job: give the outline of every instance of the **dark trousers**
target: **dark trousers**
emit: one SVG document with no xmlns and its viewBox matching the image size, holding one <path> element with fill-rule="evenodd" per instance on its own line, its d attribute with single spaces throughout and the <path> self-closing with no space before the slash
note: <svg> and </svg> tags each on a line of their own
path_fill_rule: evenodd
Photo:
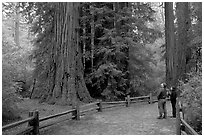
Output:
<svg viewBox="0 0 204 137">
<path fill-rule="evenodd" d="M 172 113 L 173 117 L 176 117 L 176 101 L 172 100 L 171 99 L 172 109 Z"/>
</svg>

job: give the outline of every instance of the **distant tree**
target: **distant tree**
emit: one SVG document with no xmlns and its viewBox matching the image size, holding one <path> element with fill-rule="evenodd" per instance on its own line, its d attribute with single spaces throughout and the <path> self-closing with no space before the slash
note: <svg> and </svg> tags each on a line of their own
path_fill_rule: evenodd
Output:
<svg viewBox="0 0 204 137">
<path fill-rule="evenodd" d="M 90 22 L 91 24 L 91 69 L 93 73 L 94 61 L 94 53 L 95 41 L 94 43 L 95 35 L 95 23 L 94 19 L 95 15 L 95 11 L 92 5 L 90 5 L 91 20 Z"/>
<path fill-rule="evenodd" d="M 4 4 L 3 2 L 2 17 L 2 60 L 3 66 L 2 64 L 3 72 L 3 83 L 11 83 L 16 80 L 20 80 L 25 82 L 29 82 L 30 81 L 33 68 L 33 64 L 31 63 L 29 59 L 29 55 L 31 54 L 32 50 L 31 42 L 29 41 L 32 39 L 27 39 L 27 36 L 29 24 L 26 24 L 24 21 L 25 19 L 20 12 L 20 3 L 5 2 Z M 19 34 L 17 39 L 21 39 L 21 45 L 17 45 L 16 43 L 15 32 L 15 27 L 16 5 L 18 5 L 18 17 L 18 33 L 22 33 L 21 34 L 20 36 Z"/>
<path fill-rule="evenodd" d="M 18 48 L 20 45 L 19 37 L 20 33 L 20 29 L 19 31 L 20 25 L 19 26 L 20 22 L 19 20 L 20 16 L 20 7 L 19 2 L 16 2 L 15 5 L 15 22 L 14 20 L 15 24 L 15 42 Z"/>
</svg>

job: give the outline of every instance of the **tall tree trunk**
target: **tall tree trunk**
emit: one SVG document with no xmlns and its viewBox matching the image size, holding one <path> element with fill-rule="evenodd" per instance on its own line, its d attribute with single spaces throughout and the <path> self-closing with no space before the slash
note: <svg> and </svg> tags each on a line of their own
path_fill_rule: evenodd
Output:
<svg viewBox="0 0 204 137">
<path fill-rule="evenodd" d="M 86 60 L 86 24 L 84 21 L 83 26 L 83 65 L 85 71 L 86 64 L 85 66 Z"/>
<path fill-rule="evenodd" d="M 50 59 L 50 67 L 48 75 L 47 86 L 47 92 L 43 98 L 47 102 L 52 104 L 67 105 L 75 105 L 78 100 L 86 102 L 90 102 L 91 98 L 84 81 L 83 73 L 82 56 L 79 44 L 79 8 L 79 3 L 75 2 L 68 2 L 66 3 L 56 3 L 55 6 L 56 11 L 54 17 L 54 35 L 52 47 L 52 51 Z"/>
<path fill-rule="evenodd" d="M 115 14 L 114 15 L 113 27 L 116 28 L 116 4 L 118 3 L 114 2 L 113 5 L 113 10 Z"/>
<path fill-rule="evenodd" d="M 161 2 L 160 14 L 162 18 L 163 23 L 165 21 L 164 14 L 164 2 Z"/>
<path fill-rule="evenodd" d="M 113 5 L 113 10 L 115 14 L 114 15 L 113 27 L 116 28 L 117 31 L 117 24 L 118 26 L 117 21 L 117 17 L 116 17 L 118 13 L 119 7 L 119 2 L 114 2 Z"/>
<path fill-rule="evenodd" d="M 83 28 L 83 35 L 82 33 L 83 37 L 83 43 L 82 41 L 83 45 L 83 67 L 85 71 L 86 64 L 85 66 L 86 60 L 86 20 L 84 19 L 82 23 L 83 25 L 82 24 Z M 85 16 L 85 7 L 82 7 L 82 16 Z"/>
<path fill-rule="evenodd" d="M 19 6 L 19 2 L 16 2 L 15 5 L 15 33 L 14 37 L 16 45 L 18 48 L 20 46 L 19 35 L 20 31 L 19 29 L 20 25 L 19 27 L 19 22 L 20 12 L 19 14 L 20 11 Z"/>
<path fill-rule="evenodd" d="M 94 41 L 95 33 L 94 18 L 94 13 L 95 15 L 94 11 L 93 7 L 94 9 L 93 5 L 90 6 L 91 12 L 91 16 L 92 14 L 91 21 L 91 68 L 93 73 L 94 59 Z"/>
<path fill-rule="evenodd" d="M 165 2 L 165 28 L 166 46 L 166 79 L 167 85 L 168 87 L 173 86 L 176 84 L 176 58 L 177 58 L 175 54 L 175 45 L 174 28 L 174 22 L 173 7 L 173 3 L 171 2 Z"/>
<path fill-rule="evenodd" d="M 190 27 L 190 21 L 189 10 L 188 3 L 186 2 L 178 2 L 176 5 L 176 11 L 178 26 L 178 31 L 177 29 L 178 34 L 178 38 L 177 45 L 178 48 L 177 53 L 179 56 L 177 56 L 178 58 L 178 76 L 177 74 L 178 79 L 185 79 L 186 68 L 187 62 L 186 63 L 187 49 L 187 43 L 189 42 L 188 37 L 188 31 Z"/>
</svg>

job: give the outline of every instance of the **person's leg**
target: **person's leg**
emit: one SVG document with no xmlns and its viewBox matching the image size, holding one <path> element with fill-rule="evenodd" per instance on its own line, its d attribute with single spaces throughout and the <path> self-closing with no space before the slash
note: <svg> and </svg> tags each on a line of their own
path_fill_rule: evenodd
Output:
<svg viewBox="0 0 204 137">
<path fill-rule="evenodd" d="M 167 118 L 167 113 L 166 104 L 166 100 L 164 98 L 163 105 L 164 118 Z"/>
<path fill-rule="evenodd" d="M 162 118 L 162 112 L 163 114 L 162 109 L 162 101 L 160 100 L 158 100 L 158 105 L 159 115 L 158 119 L 159 117 L 159 119 Z"/>
<path fill-rule="evenodd" d="M 176 117 L 176 101 L 173 101 L 172 104 L 172 111 L 173 117 Z"/>
<path fill-rule="evenodd" d="M 172 117 L 174 113 L 174 103 L 171 99 L 172 112 Z"/>
</svg>

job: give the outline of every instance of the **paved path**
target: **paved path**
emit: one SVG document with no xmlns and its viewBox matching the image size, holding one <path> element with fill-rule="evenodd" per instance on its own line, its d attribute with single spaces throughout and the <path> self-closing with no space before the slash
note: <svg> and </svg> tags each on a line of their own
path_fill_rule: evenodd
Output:
<svg viewBox="0 0 204 137">
<path fill-rule="evenodd" d="M 104 112 L 96 113 L 92 113 L 91 115 L 87 115 L 83 117 L 82 117 L 80 121 L 70 120 L 72 121 L 66 121 L 49 128 L 44 131 L 43 134 L 58 135 L 175 135 L 175 122 L 176 120 L 169 117 L 171 114 L 171 109 L 169 101 L 167 104 L 168 118 L 166 119 L 155 119 L 158 115 L 157 103 L 151 104 L 144 103 L 142 104 L 133 104 L 132 103 L 130 107 L 125 107 L 113 108 L 102 111 Z"/>
</svg>

